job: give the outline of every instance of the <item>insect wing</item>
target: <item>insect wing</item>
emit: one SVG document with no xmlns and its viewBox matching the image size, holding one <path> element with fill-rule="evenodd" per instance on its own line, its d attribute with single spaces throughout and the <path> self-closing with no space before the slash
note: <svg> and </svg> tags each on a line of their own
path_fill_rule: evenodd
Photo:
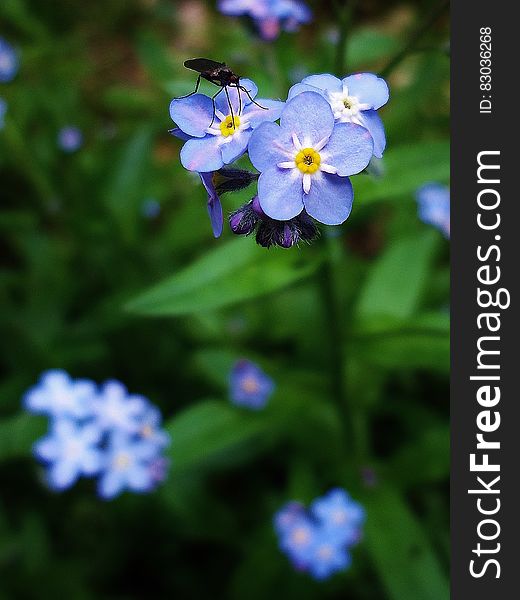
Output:
<svg viewBox="0 0 520 600">
<path fill-rule="evenodd" d="M 184 66 L 189 69 L 197 72 L 201 74 L 216 69 L 224 67 L 226 63 L 223 63 L 204 58 L 196 58 L 184 61 Z"/>
</svg>

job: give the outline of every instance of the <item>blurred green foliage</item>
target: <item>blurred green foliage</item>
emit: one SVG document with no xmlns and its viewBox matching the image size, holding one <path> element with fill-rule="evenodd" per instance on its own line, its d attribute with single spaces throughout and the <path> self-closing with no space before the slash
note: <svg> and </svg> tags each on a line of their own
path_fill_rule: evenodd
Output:
<svg viewBox="0 0 520 600">
<path fill-rule="evenodd" d="M 78 0 L 1 0 L 0 33 L 20 50 L 21 69 L 15 81 L 0 88 L 9 105 L 0 145 L 0 598 L 203 598 L 352 598 L 358 600 L 441 600 L 448 597 L 448 455 L 449 283 L 448 242 L 417 219 L 413 190 L 427 180 L 447 182 L 449 175 L 449 63 L 445 50 L 448 36 L 446 19 L 438 20 L 390 76 L 391 100 L 381 113 L 387 129 L 388 147 L 379 174 L 355 177 L 355 205 L 350 219 L 310 247 L 265 251 L 250 239 L 212 238 L 201 183 L 178 164 L 179 142 L 167 134 L 171 96 L 190 92 L 195 80 L 181 65 L 184 59 L 199 55 L 224 60 L 258 83 L 261 97 L 285 97 L 289 86 L 309 73 L 333 71 L 336 22 L 330 2 L 314 2 L 315 22 L 297 35 L 285 34 L 271 45 L 258 41 L 245 23 L 218 15 L 212 1 L 112 0 L 85 3 Z M 99 502 L 89 481 L 59 496 L 46 491 L 29 449 L 45 428 L 44 421 L 21 413 L 20 397 L 42 371 L 55 366 L 98 381 L 115 377 L 161 406 L 172 438 L 170 478 L 153 496 L 125 496 L 111 503 Z M 354 552 L 353 568 L 323 584 L 294 571 L 278 549 L 271 525 L 272 514 L 289 498 L 307 502 L 336 485 L 346 487 L 368 510 L 365 539 Z M 436 2 L 373 0 L 359 3 L 346 52 L 349 70 L 381 71 Z M 266 411 L 252 414 L 232 407 L 227 398 L 227 373 L 240 356 L 258 361 L 278 384 Z M 83 129 L 84 148 L 66 156 L 55 141 L 60 127 L 71 124 Z M 161 212 L 155 219 L 143 216 L 143 202 L 151 197 L 160 202 Z M 249 190 L 223 198 L 226 212 L 249 198 Z M 327 292 L 327 263 L 334 265 L 334 286 Z"/>
</svg>

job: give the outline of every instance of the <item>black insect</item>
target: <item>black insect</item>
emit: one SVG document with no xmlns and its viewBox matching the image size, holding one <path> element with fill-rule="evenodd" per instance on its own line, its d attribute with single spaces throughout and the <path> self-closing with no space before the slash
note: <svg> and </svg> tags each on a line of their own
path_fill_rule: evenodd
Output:
<svg viewBox="0 0 520 600">
<path fill-rule="evenodd" d="M 253 103 L 263 109 L 265 109 L 252 98 L 249 91 L 244 86 L 240 84 L 240 76 L 236 74 L 224 63 L 219 62 L 204 58 L 197 58 L 184 61 L 184 66 L 189 69 L 199 73 L 194 91 L 179 98 L 186 98 L 197 93 L 202 78 L 221 88 L 212 96 L 213 108 L 213 117 L 210 126 L 213 124 L 215 113 L 215 99 L 224 89 L 227 99 L 231 116 L 234 121 L 233 109 L 227 87 L 233 87 L 238 90 L 239 102 L 239 114 L 242 110 L 242 101 L 240 91 L 244 92 Z"/>
</svg>

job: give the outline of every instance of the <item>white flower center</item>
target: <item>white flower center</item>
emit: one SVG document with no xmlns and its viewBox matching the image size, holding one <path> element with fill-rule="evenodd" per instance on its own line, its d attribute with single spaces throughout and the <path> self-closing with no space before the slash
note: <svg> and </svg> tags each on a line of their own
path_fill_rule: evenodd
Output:
<svg viewBox="0 0 520 600">
<path fill-rule="evenodd" d="M 292 139 L 294 146 L 294 150 L 282 150 L 290 160 L 280 162 L 276 165 L 282 169 L 294 170 L 296 174 L 300 173 L 302 177 L 303 192 L 308 194 L 311 188 L 312 178 L 320 178 L 323 172 L 334 174 L 338 172 L 334 166 L 326 163 L 327 153 L 322 151 L 329 140 L 329 137 L 325 137 L 316 144 L 312 144 L 308 138 L 305 138 L 302 143 L 299 139 L 296 133 L 292 133 Z"/>
<path fill-rule="evenodd" d="M 330 104 L 336 121 L 343 122 L 351 122 L 362 125 L 360 112 L 370 109 L 370 105 L 365 103 L 361 103 L 357 97 L 349 94 L 348 88 L 344 85 L 341 92 L 327 92 L 328 99 Z"/>
</svg>

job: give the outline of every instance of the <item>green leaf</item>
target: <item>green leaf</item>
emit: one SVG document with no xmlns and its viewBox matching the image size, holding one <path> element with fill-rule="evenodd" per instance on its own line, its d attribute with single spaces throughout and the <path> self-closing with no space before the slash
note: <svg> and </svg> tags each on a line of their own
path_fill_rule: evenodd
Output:
<svg viewBox="0 0 520 600">
<path fill-rule="evenodd" d="M 29 414 L 22 414 L 4 420 L 0 422 L 0 461 L 23 457 L 30 455 L 32 445 L 39 437 L 45 433 L 46 427 L 46 420 Z"/>
<path fill-rule="evenodd" d="M 356 207 L 358 209 L 367 204 L 377 201 L 383 201 L 405 195 L 412 195 L 418 187 L 428 181 L 448 181 L 450 174 L 450 150 L 448 141 L 430 141 L 413 144 L 389 147 L 382 161 L 383 175 L 379 177 L 360 176 L 353 178 L 353 184 L 355 189 Z"/>
<path fill-rule="evenodd" d="M 255 245 L 251 239 L 235 239 L 213 249 L 190 265 L 127 304 L 127 310 L 139 314 L 154 316 L 183 315 L 212 310 L 262 296 L 282 289 L 312 274 L 318 265 L 316 258 L 311 259 L 304 253 L 272 250 L 268 251 Z"/>
<path fill-rule="evenodd" d="M 449 588 L 447 579 L 440 566 L 427 537 L 413 514 L 398 493 L 388 488 L 378 488 L 376 492 L 366 498 L 367 519 L 365 529 L 366 545 L 371 555 L 375 567 L 386 590 L 390 600 L 447 600 L 449 596 Z"/>
<path fill-rule="evenodd" d="M 172 439 L 169 451 L 172 461 L 172 470 L 178 472 L 212 466 L 216 463 L 233 464 L 250 456 L 251 451 L 256 452 L 265 445 L 270 436 L 270 424 L 263 414 L 255 413 L 248 413 L 221 401 L 208 400 L 188 408 L 169 422 L 166 428 Z"/>
<path fill-rule="evenodd" d="M 365 320 L 384 317 L 399 320 L 405 320 L 411 317 L 418 307 L 421 295 L 427 283 L 427 277 L 433 260 L 438 238 L 435 231 L 429 231 L 425 234 L 395 241 L 379 259 L 371 270 L 360 294 L 357 309 L 357 317 Z"/>
</svg>

